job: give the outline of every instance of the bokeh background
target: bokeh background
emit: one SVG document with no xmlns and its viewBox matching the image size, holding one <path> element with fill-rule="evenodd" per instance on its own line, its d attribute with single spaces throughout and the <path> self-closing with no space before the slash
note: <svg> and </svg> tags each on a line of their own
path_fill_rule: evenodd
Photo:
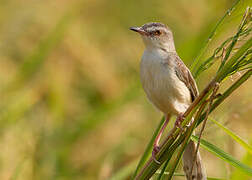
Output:
<svg viewBox="0 0 252 180">
<path fill-rule="evenodd" d="M 168 25 L 173 31 L 178 54 L 189 67 L 217 22 L 232 5 L 235 1 L 229 0 L 191 0 L 174 0 L 170 1 L 160 0 L 151 1 L 141 0 L 137 1 L 103 0 L 1 0 L 0 7 L 0 180 L 15 179 L 21 180 L 50 179 L 54 180 L 81 179 L 106 179 L 123 177 L 134 170 L 138 161 L 162 116 L 148 101 L 141 87 L 139 79 L 139 63 L 144 47 L 140 37 L 129 30 L 129 26 L 136 26 L 152 21 L 162 22 Z M 252 142 L 252 103 L 252 83 L 250 79 L 236 91 L 212 116 L 248 142 Z M 209 121 L 203 137 L 245 163 L 252 166 L 251 156 L 217 127 Z M 251 5 L 251 0 L 242 0 L 235 11 L 230 15 L 218 31 L 209 47 L 205 57 L 226 38 L 230 36 L 235 32 L 246 6 Z M 209 176 L 222 178 L 237 177 L 249 178 L 205 150 L 201 149 L 202 154 Z M 214 74 L 216 69 L 212 68 L 200 76 L 197 80 L 200 91 L 204 87 Z M 237 77 L 226 80 L 225 85 L 231 84 Z"/>
</svg>

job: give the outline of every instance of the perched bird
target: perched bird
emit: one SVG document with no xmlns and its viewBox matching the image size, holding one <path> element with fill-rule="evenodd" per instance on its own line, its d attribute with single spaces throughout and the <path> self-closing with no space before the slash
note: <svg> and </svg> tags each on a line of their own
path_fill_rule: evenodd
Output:
<svg viewBox="0 0 252 180">
<path fill-rule="evenodd" d="M 198 95 L 198 90 L 194 79 L 191 73 L 177 54 L 174 43 L 172 31 L 165 25 L 161 23 L 147 23 L 140 27 L 131 27 L 130 30 L 138 32 L 141 36 L 145 45 L 145 50 L 142 57 L 140 67 L 140 77 L 143 88 L 148 98 L 158 109 L 164 113 L 166 119 L 161 129 L 154 142 L 154 145 L 152 153 L 153 160 L 159 163 L 154 156 L 160 151 L 159 142 L 160 138 L 172 115 L 176 115 L 177 117 L 175 125 L 180 127 L 180 124 L 183 119 L 183 114 Z M 194 156 L 196 149 L 194 142 L 190 141 L 185 150 L 183 157 L 184 170 L 188 179 L 206 179 L 205 170 L 202 164 L 199 152 L 197 154 L 192 176 L 190 177 L 189 173 L 192 166 Z"/>
</svg>

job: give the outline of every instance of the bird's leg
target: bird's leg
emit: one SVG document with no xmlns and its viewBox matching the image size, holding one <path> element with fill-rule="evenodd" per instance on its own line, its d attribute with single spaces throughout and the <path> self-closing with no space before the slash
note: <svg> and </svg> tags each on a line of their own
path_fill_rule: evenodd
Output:
<svg viewBox="0 0 252 180">
<path fill-rule="evenodd" d="M 184 119 L 184 114 L 182 113 L 180 113 L 177 117 L 175 124 L 175 126 L 181 129 L 182 130 L 183 130 L 183 126 L 182 128 L 181 123 Z"/>
<path fill-rule="evenodd" d="M 161 129 L 154 141 L 153 149 L 152 153 L 152 157 L 155 162 L 159 164 L 161 163 L 155 158 L 157 157 L 155 157 L 157 153 L 158 153 L 160 149 L 159 142 L 162 135 L 170 119 L 170 115 L 166 115 L 164 124 L 163 125 L 161 128 Z"/>
</svg>

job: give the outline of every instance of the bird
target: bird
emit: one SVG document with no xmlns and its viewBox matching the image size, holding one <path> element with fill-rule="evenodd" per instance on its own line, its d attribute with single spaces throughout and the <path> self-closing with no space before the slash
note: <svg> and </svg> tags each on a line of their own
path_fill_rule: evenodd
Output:
<svg viewBox="0 0 252 180">
<path fill-rule="evenodd" d="M 142 38 L 145 45 L 145 49 L 140 62 L 140 80 L 147 97 L 153 105 L 163 113 L 165 117 L 165 121 L 154 141 L 152 153 L 152 157 L 155 162 L 159 163 L 155 157 L 160 150 L 159 141 L 172 115 L 173 116 L 177 116 L 175 123 L 177 127 L 181 128 L 181 122 L 184 119 L 183 114 L 199 94 L 196 83 L 190 71 L 179 57 L 176 51 L 172 32 L 170 28 L 162 23 L 156 22 L 150 22 L 138 27 L 130 27 L 130 30 L 134 31 L 141 35 Z M 189 172 L 193 165 L 193 158 L 196 150 L 196 146 L 194 142 L 190 140 L 183 154 L 183 168 L 186 175 L 187 179 L 206 179 L 206 173 L 199 152 L 197 152 L 196 159 L 192 173 Z"/>
</svg>

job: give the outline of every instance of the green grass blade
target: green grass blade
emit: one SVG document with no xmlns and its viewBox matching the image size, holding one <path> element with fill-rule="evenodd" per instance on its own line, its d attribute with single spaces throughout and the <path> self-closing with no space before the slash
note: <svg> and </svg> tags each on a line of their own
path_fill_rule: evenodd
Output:
<svg viewBox="0 0 252 180">
<path fill-rule="evenodd" d="M 240 57 L 246 53 L 246 51 L 252 47 L 252 37 L 246 41 L 239 49 L 228 61 L 222 69 L 217 73 L 216 80 L 219 82 L 226 78 L 231 72 L 232 74 L 232 71 L 234 71 L 233 67 L 235 63 L 239 60 Z"/>
<path fill-rule="evenodd" d="M 208 151 L 214 154 L 218 157 L 225 161 L 234 167 L 247 174 L 248 175 L 252 176 L 252 168 L 251 168 L 248 166 L 237 160 L 230 155 L 214 145 L 203 139 L 201 139 L 201 141 L 200 146 L 207 150 Z M 193 141 L 198 142 L 198 137 L 193 135 L 192 134 L 191 138 Z"/>
<path fill-rule="evenodd" d="M 249 180 L 252 178 L 247 175 L 243 173 L 236 169 L 236 170 L 233 171 L 230 176 L 230 180 L 241 180 L 239 179 L 245 180 Z M 250 165 L 248 166 L 252 166 L 252 153 L 251 155 L 248 151 L 244 156 L 241 161 L 244 163 Z M 251 137 L 250 143 L 252 143 L 252 139 Z"/>
<path fill-rule="evenodd" d="M 157 179 L 157 180 L 161 180 L 164 174 L 170 160 L 169 158 L 168 161 L 167 159 L 160 173 L 159 174 L 158 178 Z"/>
<path fill-rule="evenodd" d="M 195 73 L 197 69 L 199 62 L 201 58 L 205 53 L 210 43 L 217 31 L 219 27 L 224 21 L 226 18 L 227 17 L 228 17 L 238 4 L 239 4 L 240 0 L 237 0 L 232 6 L 231 8 L 227 10 L 223 17 L 219 20 L 213 30 L 209 36 L 207 40 L 203 46 L 200 50 L 197 56 L 193 62 L 193 63 L 190 68 L 191 69 L 194 76 L 195 76 Z"/>
<path fill-rule="evenodd" d="M 240 25 L 237 32 L 233 38 L 231 43 L 227 48 L 226 53 L 222 61 L 218 70 L 219 71 L 223 68 L 230 55 L 231 52 L 235 46 L 235 45 L 238 41 L 238 38 L 239 40 L 241 34 L 243 31 L 244 26 L 247 25 L 247 19 L 249 19 L 250 13 L 250 8 L 247 8 Z"/>
<path fill-rule="evenodd" d="M 225 127 L 217 121 L 212 118 L 209 118 L 210 120 L 222 129 L 225 131 L 223 132 L 225 132 L 238 143 L 245 148 L 248 152 L 252 154 L 252 147 L 247 143 L 243 140 L 237 135 L 227 128 Z"/>
<path fill-rule="evenodd" d="M 207 176 L 207 180 L 226 180 L 221 178 L 208 177 Z"/>
<path fill-rule="evenodd" d="M 132 177 L 133 180 L 136 176 L 139 170 L 142 166 L 148 157 L 151 151 L 152 151 L 153 143 L 155 139 L 163 124 L 165 120 L 165 118 L 163 117 L 160 122 L 153 135 L 150 141 L 147 146 L 147 148 L 146 148 L 144 153 L 140 160 L 134 173 Z"/>
</svg>

